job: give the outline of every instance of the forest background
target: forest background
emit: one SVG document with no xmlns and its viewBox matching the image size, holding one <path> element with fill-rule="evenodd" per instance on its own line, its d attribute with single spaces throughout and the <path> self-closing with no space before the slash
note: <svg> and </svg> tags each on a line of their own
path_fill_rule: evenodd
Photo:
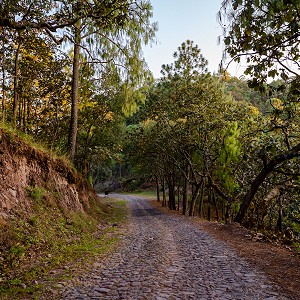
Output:
<svg viewBox="0 0 300 300">
<path fill-rule="evenodd" d="M 2 127 L 11 127 L 41 143 L 51 150 L 67 157 L 94 187 L 106 181 L 106 189 L 118 188 L 129 189 L 155 184 L 158 200 L 171 209 L 181 210 L 183 214 L 196 215 L 225 222 L 234 220 L 250 227 L 269 230 L 290 239 L 300 239 L 299 162 L 300 149 L 299 128 L 299 51 L 300 4 L 297 0 L 257 1 L 224 0 L 217 15 L 223 30 L 224 54 L 236 63 L 245 58 L 247 65 L 246 74 L 250 79 L 231 77 L 223 65 L 217 75 L 207 72 L 207 61 L 198 46 L 189 40 L 183 42 L 174 54 L 174 63 L 162 65 L 161 78 L 154 80 L 142 56 L 142 46 L 155 41 L 156 24 L 151 21 L 152 9 L 150 1 L 23 1 L 7 0 L 1 2 L 0 20 L 1 82 L 0 86 Z"/>
</svg>

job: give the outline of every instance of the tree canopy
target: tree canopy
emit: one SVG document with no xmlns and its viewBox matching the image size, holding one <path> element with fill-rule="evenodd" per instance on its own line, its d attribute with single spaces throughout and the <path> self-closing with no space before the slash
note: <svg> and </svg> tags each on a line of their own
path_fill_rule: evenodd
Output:
<svg viewBox="0 0 300 300">
<path fill-rule="evenodd" d="M 63 119 L 65 132 L 65 122 L 69 122 L 68 139 L 62 138 L 58 144 L 66 144 L 71 161 L 76 159 L 77 137 L 81 100 L 88 106 L 88 102 L 97 103 L 94 99 L 98 94 L 102 94 L 106 89 L 100 82 L 108 75 L 113 79 L 111 83 L 123 96 L 122 105 L 124 114 L 130 114 L 136 110 L 139 102 L 144 102 L 147 89 L 152 77 L 144 61 L 142 54 L 142 45 L 153 41 L 156 29 L 156 24 L 151 22 L 152 8 L 149 1 L 129 1 L 125 0 L 115 1 L 16 1 L 8 0 L 3 2 L 3 8 L 1 12 L 0 22 L 3 54 L 7 57 L 2 59 L 2 120 L 11 122 L 12 126 L 32 134 L 33 127 L 29 124 L 35 123 L 34 132 L 40 134 L 41 130 L 49 125 L 43 117 L 39 123 L 32 121 L 32 111 L 35 110 L 35 114 L 48 108 L 49 117 L 55 117 L 56 122 L 49 120 L 51 124 L 59 125 L 59 120 Z M 54 62 L 61 67 L 60 74 L 61 80 L 51 72 L 55 69 Z M 58 88 L 53 88 L 54 78 L 57 79 Z M 35 76 L 35 81 L 25 80 L 30 78 L 30 73 Z M 5 93 L 10 85 L 13 89 L 11 93 Z M 52 75 L 48 78 L 40 73 Z M 55 133 L 60 130 L 56 126 Z M 40 91 L 43 85 L 44 92 Z M 70 114 L 68 117 L 61 114 Z M 51 92 L 47 93 L 50 88 Z"/>
<path fill-rule="evenodd" d="M 224 36 L 225 50 L 224 55 L 239 63 L 243 57 L 247 64 L 245 74 L 252 76 L 252 87 L 266 82 L 268 77 L 275 78 L 279 77 L 284 80 L 295 80 L 299 83 L 300 55 L 299 39 L 300 9 L 300 4 L 298 0 L 280 0 L 276 1 L 262 0 L 253 1 L 247 0 L 223 0 L 221 9 L 218 14 L 218 18 L 224 30 Z"/>
</svg>

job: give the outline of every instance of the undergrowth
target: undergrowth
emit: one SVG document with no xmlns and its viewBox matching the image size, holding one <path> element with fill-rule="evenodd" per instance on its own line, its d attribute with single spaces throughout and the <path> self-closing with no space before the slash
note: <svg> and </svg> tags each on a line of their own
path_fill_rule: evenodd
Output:
<svg viewBox="0 0 300 300">
<path fill-rule="evenodd" d="M 72 169 L 74 168 L 73 164 L 70 161 L 65 154 L 60 153 L 51 149 L 40 142 L 36 141 L 32 136 L 25 133 L 14 128 L 8 124 L 3 124 L 5 123 L 0 122 L 0 129 L 5 133 L 6 137 L 10 137 L 10 142 L 15 143 L 17 139 L 20 139 L 23 143 L 36 150 L 36 151 L 40 151 L 54 159 L 59 159 L 61 160 Z"/>
<path fill-rule="evenodd" d="M 123 200 L 104 199 L 105 203 L 100 203 L 95 199 L 90 199 L 90 205 L 85 212 L 65 213 L 57 207 L 48 206 L 44 198 L 49 197 L 49 191 L 39 188 L 28 187 L 27 192 L 35 202 L 33 211 L 25 218 L 16 217 L 9 223 L 2 220 L 0 227 L 1 232 L 0 241 L 0 299 L 24 299 L 24 296 L 33 298 L 44 289 L 38 284 L 42 280 L 54 280 L 51 276 L 51 269 L 60 268 L 79 259 L 89 260 L 98 255 L 110 251 L 117 241 L 117 237 L 113 233 L 125 219 L 126 213 L 126 204 Z"/>
</svg>

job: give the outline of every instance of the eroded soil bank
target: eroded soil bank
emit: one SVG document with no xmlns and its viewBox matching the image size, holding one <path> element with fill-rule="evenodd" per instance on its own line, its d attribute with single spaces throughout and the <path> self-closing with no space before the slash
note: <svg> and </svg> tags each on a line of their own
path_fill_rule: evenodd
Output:
<svg viewBox="0 0 300 300">
<path fill-rule="evenodd" d="M 118 223 L 118 208 L 101 202 L 86 180 L 68 163 L 66 159 L 54 157 L 54 155 L 30 144 L 13 133 L 0 129 L 0 267 L 0 299 L 25 299 L 22 295 L 33 293 L 39 288 L 40 279 L 48 276 L 50 270 L 78 258 L 86 252 L 100 253 L 102 248 L 111 243 L 111 238 L 105 239 L 105 230 L 110 228 L 110 221 Z"/>
</svg>

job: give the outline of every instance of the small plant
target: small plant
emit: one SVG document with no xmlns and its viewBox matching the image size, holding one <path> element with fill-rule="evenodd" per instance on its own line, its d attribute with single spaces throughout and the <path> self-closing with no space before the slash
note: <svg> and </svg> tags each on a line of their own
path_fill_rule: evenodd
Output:
<svg viewBox="0 0 300 300">
<path fill-rule="evenodd" d="M 14 245 L 14 246 L 10 248 L 9 253 L 8 260 L 11 267 L 13 268 L 19 265 L 20 262 L 24 256 L 26 251 L 24 247 L 20 245 Z"/>
<path fill-rule="evenodd" d="M 29 197 L 30 197 L 36 201 L 39 202 L 42 200 L 46 193 L 46 190 L 40 187 L 38 187 L 28 186 L 26 189 L 27 192 Z"/>
</svg>

